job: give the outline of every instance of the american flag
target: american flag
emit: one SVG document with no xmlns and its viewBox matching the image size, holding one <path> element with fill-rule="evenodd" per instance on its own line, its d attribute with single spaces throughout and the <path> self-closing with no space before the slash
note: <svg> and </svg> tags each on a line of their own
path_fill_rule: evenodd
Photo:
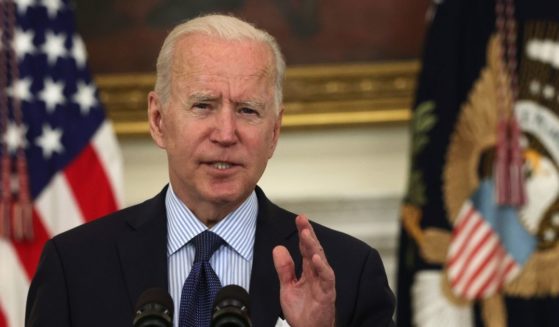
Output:
<svg viewBox="0 0 559 327">
<path fill-rule="evenodd" d="M 520 273 L 522 267 L 535 249 L 536 243 L 535 238 L 527 232 L 520 222 L 516 207 L 496 204 L 496 194 L 494 182 L 488 179 L 482 179 L 476 192 L 463 205 L 457 217 L 451 238 L 446 264 L 447 274 L 452 292 L 460 298 L 470 300 L 488 298 L 499 291 Z"/>
<path fill-rule="evenodd" d="M 1 130 L 0 205 L 0 326 L 24 326 L 25 301 L 30 280 L 34 273 L 45 241 L 56 234 L 122 207 L 123 199 L 121 156 L 111 125 L 107 119 L 98 97 L 98 91 L 87 68 L 86 53 L 83 41 L 76 32 L 74 13 L 67 0 L 0 0 L 0 126 Z"/>
<path fill-rule="evenodd" d="M 505 249 L 502 244 L 499 235 L 468 200 L 461 210 L 454 229 L 447 265 L 452 291 L 458 296 L 469 300 L 486 298 L 496 293 L 502 287 L 504 283 L 511 280 L 520 270 L 520 266 Z"/>
</svg>

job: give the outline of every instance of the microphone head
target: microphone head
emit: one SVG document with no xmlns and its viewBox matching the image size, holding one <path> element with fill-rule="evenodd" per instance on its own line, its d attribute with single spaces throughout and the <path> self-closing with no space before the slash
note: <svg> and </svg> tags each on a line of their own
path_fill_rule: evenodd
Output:
<svg viewBox="0 0 559 327">
<path fill-rule="evenodd" d="M 174 307 L 172 298 L 167 291 L 161 288 L 151 288 L 144 291 L 140 296 L 137 302 L 135 310 L 135 316 L 133 322 L 133 327 L 172 327 L 173 313 Z"/>
<path fill-rule="evenodd" d="M 237 285 L 227 285 L 218 292 L 213 307 L 213 312 L 211 324 L 212 327 L 251 327 L 252 325 L 250 318 L 250 300 L 249 295 L 245 289 Z"/>
</svg>

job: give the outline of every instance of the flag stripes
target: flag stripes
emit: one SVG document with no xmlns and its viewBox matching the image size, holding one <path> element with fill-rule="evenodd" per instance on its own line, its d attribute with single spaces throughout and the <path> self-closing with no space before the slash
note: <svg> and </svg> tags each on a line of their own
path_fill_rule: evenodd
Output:
<svg viewBox="0 0 559 327">
<path fill-rule="evenodd" d="M 10 242 L 0 239 L 0 256 L 2 263 L 0 270 L 0 327 L 11 326 L 24 326 L 23 322 L 26 294 L 30 280 L 35 272 L 44 243 L 54 235 L 117 209 L 116 193 L 121 192 L 120 188 L 113 192 L 114 181 L 109 183 L 110 177 L 105 173 L 106 169 L 100 169 L 101 156 L 96 148 L 104 149 L 103 142 L 99 142 L 89 146 L 68 166 L 70 170 L 75 170 L 70 173 L 64 172 L 58 173 L 40 195 L 35 204 L 33 215 L 35 238 L 35 242 Z M 87 187 L 77 186 L 84 181 L 83 172 L 92 173 L 95 177 L 94 183 L 88 182 Z M 84 202 L 76 199 L 83 199 L 96 190 L 100 196 Z M 110 140 L 117 142 L 115 138 L 101 138 L 105 141 Z M 107 145 L 114 148 L 116 143 Z"/>
<path fill-rule="evenodd" d="M 111 124 L 107 120 L 104 109 L 98 98 L 98 91 L 87 67 L 87 56 L 84 44 L 76 30 L 73 6 L 69 0 L 42 0 L 36 1 L 0 0 L 0 82 L 0 91 L 2 119 L 1 152 L 3 166 L 2 197 L 8 205 L 22 205 L 31 197 L 32 205 L 31 214 L 33 230 L 12 228 L 0 236 L 0 327 L 20 327 L 24 325 L 25 302 L 30 281 L 36 270 L 43 246 L 48 239 L 68 229 L 120 208 L 123 203 L 122 170 L 120 152 Z M 10 221 L 15 228 L 28 222 L 19 218 L 19 212 L 14 210 L 12 215 L 0 223 Z M 28 232 L 24 237 L 18 237 L 22 230 Z"/>
<path fill-rule="evenodd" d="M 24 326 L 25 296 L 21 291 L 27 289 L 29 284 L 28 279 L 28 274 L 22 265 L 17 252 L 10 242 L 0 238 L 0 257 L 2 261 L 2 265 L 0 268 L 0 326 Z"/>
<path fill-rule="evenodd" d="M 117 209 L 110 183 L 109 183 L 103 168 L 92 146 L 88 144 L 82 152 L 64 171 L 65 178 L 73 194 L 79 194 L 75 198 L 76 203 L 84 217 L 86 222 L 107 213 L 107 210 L 112 211 Z M 90 178 L 86 179 L 81 178 L 86 171 Z M 94 196 L 78 196 L 81 194 L 87 194 L 89 193 Z"/>
<path fill-rule="evenodd" d="M 74 194 L 65 177 L 64 173 L 58 173 L 40 195 L 36 202 L 36 208 L 40 217 L 39 221 L 43 223 L 49 235 L 55 235 L 68 229 L 78 225 L 84 221 L 83 215 L 76 202 Z M 64 214 L 64 219 L 60 219 L 60 214 Z"/>
<path fill-rule="evenodd" d="M 124 190 L 122 182 L 124 180 L 121 153 L 116 136 L 115 136 L 112 123 L 106 119 L 98 129 L 94 135 L 91 142 L 95 150 L 95 152 L 106 175 L 112 191 L 112 195 L 116 203 L 116 207 L 121 208 L 124 204 Z"/>
<path fill-rule="evenodd" d="M 22 266 L 25 269 L 24 274 L 29 279 L 32 277 L 35 271 L 39 260 L 43 245 L 49 237 L 47 232 L 44 228 L 43 224 L 37 213 L 36 209 L 33 209 L 34 242 L 13 242 L 12 244 L 14 247 Z"/>
<path fill-rule="evenodd" d="M 461 209 L 452 235 L 450 247 L 448 252 L 447 273 L 453 293 L 457 296 L 471 300 L 485 298 L 493 294 L 501 288 L 503 284 L 513 278 L 520 270 L 520 266 L 507 251 L 502 244 L 499 236 L 493 228 L 473 206 L 468 200 Z"/>
</svg>

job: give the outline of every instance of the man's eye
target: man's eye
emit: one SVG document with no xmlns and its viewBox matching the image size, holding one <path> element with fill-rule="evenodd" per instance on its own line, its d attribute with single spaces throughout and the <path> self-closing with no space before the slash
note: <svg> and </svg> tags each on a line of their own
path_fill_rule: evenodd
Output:
<svg viewBox="0 0 559 327">
<path fill-rule="evenodd" d="M 198 109 L 209 109 L 212 107 L 207 103 L 195 103 L 193 106 L 193 108 Z"/>
<path fill-rule="evenodd" d="M 239 111 L 241 114 L 250 115 L 258 115 L 258 111 L 247 107 L 243 107 L 239 109 Z"/>
</svg>

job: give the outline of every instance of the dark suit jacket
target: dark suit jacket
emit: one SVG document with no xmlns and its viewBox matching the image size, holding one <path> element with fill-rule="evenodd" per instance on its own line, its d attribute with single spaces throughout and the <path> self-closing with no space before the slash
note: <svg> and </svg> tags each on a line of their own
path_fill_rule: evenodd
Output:
<svg viewBox="0 0 559 327">
<path fill-rule="evenodd" d="M 54 237 L 45 245 L 38 269 L 30 287 L 27 301 L 26 326 L 111 326 L 120 327 L 132 325 L 135 304 L 140 294 L 147 288 L 156 287 L 168 289 L 167 258 L 167 221 L 165 203 L 165 189 L 155 197 L 142 203 L 122 210 Z M 391 326 L 394 307 L 394 297 L 389 287 L 382 263 L 377 251 L 357 239 L 317 224 L 312 224 L 336 276 L 336 305 L 338 326 Z M 277 245 L 285 245 L 295 260 L 297 273 L 301 272 L 301 258 L 298 247 L 298 235 L 294 221 L 295 215 L 271 203 L 261 190 L 257 188 L 259 208 L 256 231 L 250 290 L 252 320 L 255 327 L 273 326 L 282 314 L 279 299 L 279 283 L 272 259 L 272 249 Z"/>
</svg>

